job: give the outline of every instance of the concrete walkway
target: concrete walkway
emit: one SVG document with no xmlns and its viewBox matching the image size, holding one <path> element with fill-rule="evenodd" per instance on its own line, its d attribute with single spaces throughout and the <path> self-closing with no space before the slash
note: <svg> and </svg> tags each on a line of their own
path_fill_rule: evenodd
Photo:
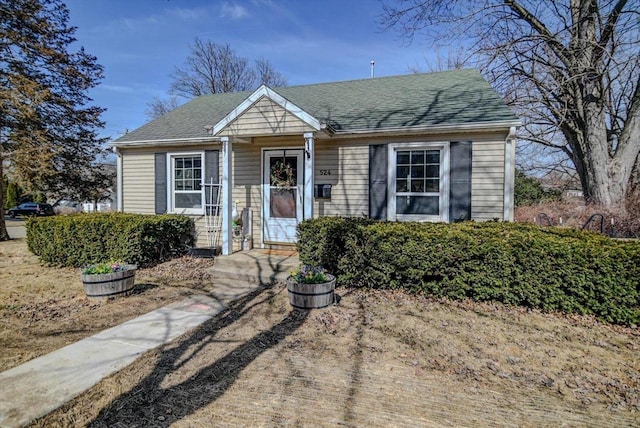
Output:
<svg viewBox="0 0 640 428">
<path fill-rule="evenodd" d="M 0 374 L 0 427 L 22 427 L 54 410 L 87 390 L 104 378 L 122 369 L 146 352 L 169 342 L 210 319 L 224 309 L 225 305 L 221 300 L 205 296 L 195 296 L 182 301 L 156 310 L 120 325 L 104 331 L 51 353 L 35 359 Z M 227 302 L 252 290 L 248 286 L 238 288 L 234 296 L 229 295 L 223 300 Z"/>
<path fill-rule="evenodd" d="M 7 218 L 5 218 L 5 222 L 7 229 L 9 235 L 11 239 L 17 239 L 26 238 L 26 230 L 24 221 Z"/>
</svg>

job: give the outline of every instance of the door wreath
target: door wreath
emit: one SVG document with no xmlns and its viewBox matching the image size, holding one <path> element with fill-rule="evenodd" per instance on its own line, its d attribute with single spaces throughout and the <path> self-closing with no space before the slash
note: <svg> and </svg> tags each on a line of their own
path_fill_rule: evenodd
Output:
<svg viewBox="0 0 640 428">
<path fill-rule="evenodd" d="M 275 187 L 281 188 L 292 187 L 296 185 L 296 179 L 292 166 L 287 164 L 282 160 L 277 160 L 271 167 L 270 173 L 271 185 Z"/>
</svg>

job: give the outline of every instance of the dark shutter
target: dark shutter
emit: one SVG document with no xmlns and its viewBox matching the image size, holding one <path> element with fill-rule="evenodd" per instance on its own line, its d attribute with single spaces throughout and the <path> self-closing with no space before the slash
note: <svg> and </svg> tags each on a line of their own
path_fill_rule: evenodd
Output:
<svg viewBox="0 0 640 428">
<path fill-rule="evenodd" d="M 167 212 L 167 168 L 166 161 L 167 153 L 155 153 L 155 214 L 162 214 Z"/>
<path fill-rule="evenodd" d="M 204 184 L 219 184 L 219 150 L 205 150 L 205 158 L 204 165 L 205 163 L 204 176 Z M 211 203 L 215 204 L 217 200 L 217 193 L 211 195 L 210 193 L 213 187 L 205 186 L 205 204 L 209 205 Z M 209 215 L 217 215 L 217 212 L 212 212 L 212 207 L 208 206 L 207 209 Z M 215 192 L 219 191 L 219 187 L 215 187 L 214 193 Z"/>
<path fill-rule="evenodd" d="M 208 184 L 212 183 L 216 184 L 219 183 L 219 150 L 205 150 L 205 160 L 204 183 Z"/>
<path fill-rule="evenodd" d="M 387 175 L 388 153 L 388 148 L 385 143 L 380 145 L 369 145 L 369 217 L 374 219 L 387 220 Z"/>
<path fill-rule="evenodd" d="M 472 144 L 469 140 L 462 142 L 451 142 L 450 147 L 450 203 L 449 220 L 452 222 L 471 219 L 471 181 L 472 159 Z"/>
</svg>

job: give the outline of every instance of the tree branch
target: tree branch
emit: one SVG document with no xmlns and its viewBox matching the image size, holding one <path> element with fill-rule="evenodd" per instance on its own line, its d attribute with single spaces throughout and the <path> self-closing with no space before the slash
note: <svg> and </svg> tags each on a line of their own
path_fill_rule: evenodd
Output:
<svg viewBox="0 0 640 428">
<path fill-rule="evenodd" d="M 504 0 L 504 3 L 521 19 L 528 23 L 536 32 L 542 36 L 554 53 L 563 63 L 566 67 L 570 67 L 569 55 L 564 45 L 558 41 L 541 21 L 520 4 L 514 0 Z"/>
</svg>

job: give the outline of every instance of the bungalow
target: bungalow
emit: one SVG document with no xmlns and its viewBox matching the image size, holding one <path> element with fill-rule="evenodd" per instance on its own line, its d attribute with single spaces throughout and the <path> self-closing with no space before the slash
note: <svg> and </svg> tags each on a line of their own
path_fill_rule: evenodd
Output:
<svg viewBox="0 0 640 428">
<path fill-rule="evenodd" d="M 296 226 L 301 220 L 321 216 L 361 216 L 398 221 L 513 220 L 514 144 L 515 130 L 521 123 L 477 70 L 450 71 L 276 88 L 262 86 L 253 92 L 226 93 L 201 96 L 112 142 L 117 157 L 118 211 L 141 213 L 180 213 L 195 217 L 199 245 L 205 245 L 206 182 L 221 183 L 221 243 L 223 255 L 233 252 L 232 208 L 236 200 L 239 209 L 251 208 L 254 214 L 251 228 L 253 245 L 259 247 L 290 245 L 296 240 Z"/>
</svg>

